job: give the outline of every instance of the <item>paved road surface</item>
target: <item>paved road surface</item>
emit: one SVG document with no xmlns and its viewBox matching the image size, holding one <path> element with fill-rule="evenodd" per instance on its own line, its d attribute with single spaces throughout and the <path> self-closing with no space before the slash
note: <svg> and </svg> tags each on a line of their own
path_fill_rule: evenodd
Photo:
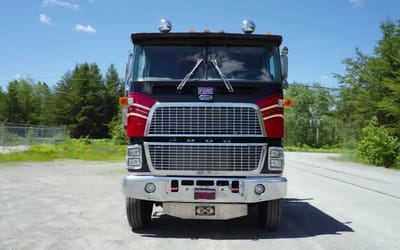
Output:
<svg viewBox="0 0 400 250">
<path fill-rule="evenodd" d="M 0 249 L 175 249 L 352 249 L 400 249 L 400 172 L 381 168 L 367 167 L 356 164 L 330 161 L 327 154 L 293 153 L 286 153 L 286 175 L 289 180 L 289 191 L 285 204 L 283 225 L 278 232 L 266 232 L 255 226 L 256 217 L 254 211 L 250 211 L 250 216 L 229 221 L 204 221 L 182 220 L 164 215 L 158 209 L 148 229 L 133 234 L 129 229 L 125 215 L 124 199 L 121 193 L 121 179 L 125 172 L 123 163 L 102 163 L 65 160 L 51 163 L 21 163 L 14 165 L 0 165 Z"/>
</svg>

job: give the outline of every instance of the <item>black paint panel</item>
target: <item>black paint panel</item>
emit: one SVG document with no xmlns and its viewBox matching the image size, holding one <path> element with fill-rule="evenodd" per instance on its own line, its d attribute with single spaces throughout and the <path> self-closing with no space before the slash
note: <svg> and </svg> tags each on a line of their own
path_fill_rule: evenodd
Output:
<svg viewBox="0 0 400 250">
<path fill-rule="evenodd" d="M 266 97 L 273 94 L 282 94 L 282 86 L 280 82 L 244 81 L 232 81 L 230 82 L 235 92 L 229 93 L 222 81 L 188 81 L 183 90 L 179 91 L 175 88 L 181 83 L 178 81 L 132 81 L 130 84 L 130 92 L 136 92 L 143 93 L 150 96 L 160 102 L 199 102 L 198 87 L 214 87 L 214 95 L 213 102 L 242 102 L 253 103 Z"/>
</svg>

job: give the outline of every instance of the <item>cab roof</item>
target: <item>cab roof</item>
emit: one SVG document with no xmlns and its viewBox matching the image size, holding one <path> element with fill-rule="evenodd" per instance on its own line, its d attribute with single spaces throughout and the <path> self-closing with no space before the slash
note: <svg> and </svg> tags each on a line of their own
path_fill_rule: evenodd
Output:
<svg viewBox="0 0 400 250">
<path fill-rule="evenodd" d="M 200 33 L 191 32 L 187 33 L 132 33 L 131 38 L 133 44 L 142 45 L 220 45 L 243 46 L 262 46 L 274 44 L 279 46 L 282 41 L 282 36 L 276 35 L 245 34 L 233 33 L 216 33 L 208 32 Z"/>
</svg>

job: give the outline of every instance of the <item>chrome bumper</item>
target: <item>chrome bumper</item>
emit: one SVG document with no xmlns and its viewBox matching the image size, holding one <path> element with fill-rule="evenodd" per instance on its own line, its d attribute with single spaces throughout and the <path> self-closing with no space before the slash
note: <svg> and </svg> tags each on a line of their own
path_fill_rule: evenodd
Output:
<svg viewBox="0 0 400 250">
<path fill-rule="evenodd" d="M 283 198 L 287 195 L 287 181 L 285 177 L 267 177 L 263 176 L 242 178 L 233 178 L 215 177 L 211 178 L 181 177 L 147 176 L 141 175 L 129 175 L 124 177 L 123 182 L 123 194 L 127 197 L 158 202 L 172 202 L 211 203 L 254 203 Z M 215 199 L 195 199 L 195 189 L 199 188 L 215 190 Z M 237 192 L 233 192 L 231 185 L 217 185 L 218 181 L 232 183 L 232 181 L 239 181 L 239 186 Z M 154 183 L 157 189 L 152 193 L 147 193 L 144 186 L 148 183 Z M 261 194 L 256 194 L 254 190 L 257 184 L 263 184 L 265 187 L 265 192 Z M 178 181 L 178 190 L 171 191 L 171 180 Z M 214 183 L 214 185 L 201 186 L 196 185 L 199 181 L 203 182 Z M 191 185 L 181 185 L 184 183 L 194 183 Z"/>
</svg>

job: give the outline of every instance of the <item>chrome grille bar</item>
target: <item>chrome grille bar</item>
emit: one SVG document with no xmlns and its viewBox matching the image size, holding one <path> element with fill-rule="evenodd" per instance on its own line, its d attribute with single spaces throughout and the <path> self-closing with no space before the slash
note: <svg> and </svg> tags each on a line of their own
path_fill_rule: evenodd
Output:
<svg viewBox="0 0 400 250">
<path fill-rule="evenodd" d="M 146 136 L 237 136 L 244 136 L 257 137 L 264 136 L 264 129 L 261 114 L 258 107 L 254 104 L 216 103 L 160 103 L 153 106 L 151 110 L 145 132 Z"/>
<path fill-rule="evenodd" d="M 156 142 L 146 142 L 144 143 L 147 160 L 151 171 L 161 174 L 169 174 L 173 173 L 178 175 L 199 174 L 197 173 L 208 174 L 223 174 L 227 175 L 244 174 L 257 174 L 261 169 L 265 159 L 266 151 L 266 144 L 258 143 L 181 143 Z"/>
</svg>

